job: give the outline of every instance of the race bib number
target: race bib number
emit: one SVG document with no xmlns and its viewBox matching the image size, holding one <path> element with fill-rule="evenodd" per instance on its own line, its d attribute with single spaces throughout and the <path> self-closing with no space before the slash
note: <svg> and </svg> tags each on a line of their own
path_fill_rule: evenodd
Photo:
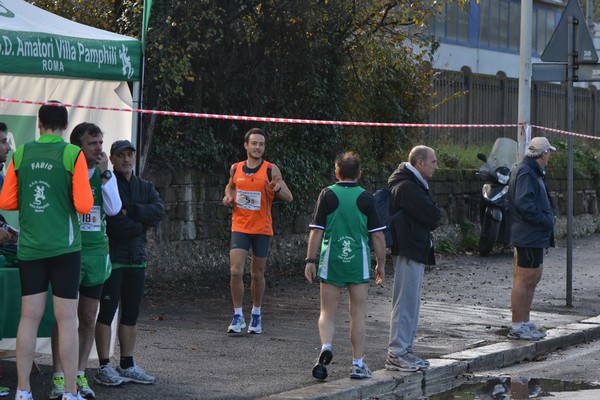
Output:
<svg viewBox="0 0 600 400">
<path fill-rule="evenodd" d="M 81 215 L 80 226 L 80 231 L 93 232 L 99 232 L 101 229 L 101 206 L 94 205 L 91 210 L 89 214 Z"/>
<path fill-rule="evenodd" d="M 261 192 L 255 192 L 249 191 L 237 190 L 236 195 L 236 203 L 237 207 L 248 210 L 255 211 L 259 211 L 261 206 Z"/>
</svg>

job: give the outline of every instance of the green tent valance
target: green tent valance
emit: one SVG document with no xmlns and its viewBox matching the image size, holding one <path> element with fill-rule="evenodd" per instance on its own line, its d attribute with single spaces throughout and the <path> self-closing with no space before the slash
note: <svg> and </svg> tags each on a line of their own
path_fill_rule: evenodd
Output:
<svg viewBox="0 0 600 400">
<path fill-rule="evenodd" d="M 3 0 L 0 4 L 0 74 L 36 75 L 119 81 L 139 81 L 141 72 L 141 43 L 136 39 L 101 30 L 77 23 L 40 9 L 22 0 Z"/>
</svg>

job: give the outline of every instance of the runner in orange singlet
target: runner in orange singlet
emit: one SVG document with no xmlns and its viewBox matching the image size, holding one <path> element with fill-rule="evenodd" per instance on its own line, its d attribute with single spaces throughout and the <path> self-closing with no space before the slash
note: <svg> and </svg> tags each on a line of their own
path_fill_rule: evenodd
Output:
<svg viewBox="0 0 600 400">
<path fill-rule="evenodd" d="M 230 284 L 234 313 L 231 323 L 228 328 L 228 333 L 240 333 L 246 326 L 242 310 L 244 290 L 243 276 L 246 259 L 252 247 L 251 270 L 251 288 L 253 305 L 248 333 L 262 334 L 261 313 L 261 305 L 265 287 L 265 279 L 264 275 L 270 240 L 273 234 L 272 223 L 272 203 L 275 196 L 286 202 L 292 202 L 293 195 L 283 180 L 279 168 L 263 159 L 265 148 L 265 133 L 260 129 L 254 128 L 246 132 L 244 146 L 247 152 L 247 160 L 232 165 L 230 172 L 230 179 L 225 189 L 223 204 L 228 207 L 233 207 L 230 259 L 231 271 Z"/>
</svg>

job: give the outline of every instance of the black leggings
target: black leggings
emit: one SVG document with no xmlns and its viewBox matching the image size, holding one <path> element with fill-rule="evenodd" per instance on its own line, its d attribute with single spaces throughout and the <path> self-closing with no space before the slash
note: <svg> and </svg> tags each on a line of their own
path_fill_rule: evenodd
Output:
<svg viewBox="0 0 600 400">
<path fill-rule="evenodd" d="M 120 323 L 129 326 L 135 326 L 138 318 L 144 289 L 145 277 L 145 268 L 136 267 L 126 268 L 113 269 L 110 277 L 104 284 L 100 300 L 100 307 L 97 322 L 110 326 L 118 307 L 120 300 L 121 304 L 121 310 Z"/>
</svg>

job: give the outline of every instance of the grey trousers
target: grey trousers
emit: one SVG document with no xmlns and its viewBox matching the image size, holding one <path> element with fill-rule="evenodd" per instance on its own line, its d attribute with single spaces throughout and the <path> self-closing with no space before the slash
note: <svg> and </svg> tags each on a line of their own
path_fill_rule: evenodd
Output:
<svg viewBox="0 0 600 400">
<path fill-rule="evenodd" d="M 394 256 L 393 263 L 395 268 L 393 292 L 392 297 L 392 308 L 390 324 L 390 331 L 388 353 L 393 356 L 401 356 L 409 352 L 413 352 L 413 346 L 416 335 L 420 310 L 420 299 L 422 284 L 424 276 L 424 265 L 415 261 L 402 256 Z"/>
</svg>

